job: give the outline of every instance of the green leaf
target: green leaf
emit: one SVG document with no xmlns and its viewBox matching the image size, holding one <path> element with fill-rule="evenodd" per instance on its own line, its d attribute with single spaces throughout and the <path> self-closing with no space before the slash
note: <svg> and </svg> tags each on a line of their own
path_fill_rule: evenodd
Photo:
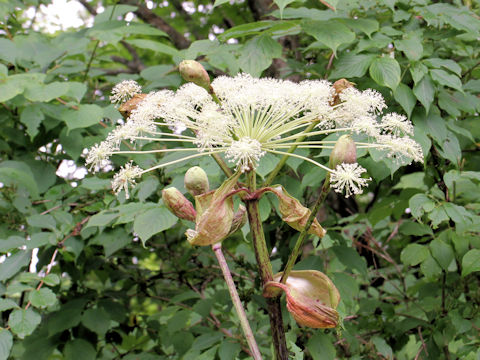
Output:
<svg viewBox="0 0 480 360">
<path fill-rule="evenodd" d="M 8 299 L 0 298 L 0 312 L 4 312 L 6 310 L 14 309 L 19 307 L 18 304 L 13 301 L 14 300 Z"/>
<path fill-rule="evenodd" d="M 468 275 L 473 272 L 480 271 L 480 250 L 478 249 L 472 249 L 465 254 L 462 259 L 462 277 L 464 277 Z"/>
<path fill-rule="evenodd" d="M 440 275 L 442 271 L 441 267 L 440 267 L 435 259 L 429 254 L 429 255 L 421 264 L 420 268 L 423 274 L 428 278 L 434 278 Z"/>
<path fill-rule="evenodd" d="M 329 21 L 308 21 L 304 22 L 302 26 L 306 33 L 313 36 L 317 40 L 332 50 L 335 54 L 338 47 L 343 44 L 349 44 L 355 40 L 355 33 L 350 30 L 347 26 L 338 21 L 331 20 Z"/>
<path fill-rule="evenodd" d="M 111 320 L 109 315 L 104 309 L 100 308 L 96 308 L 94 309 L 89 309 L 85 311 L 82 317 L 82 324 L 86 327 L 100 336 L 103 337 L 110 328 L 111 326 L 110 324 Z"/>
<path fill-rule="evenodd" d="M 131 39 L 126 41 L 136 47 L 144 49 L 151 50 L 157 53 L 165 54 L 171 56 L 180 58 L 180 54 L 178 50 L 172 47 L 157 41 L 150 40 L 144 39 Z"/>
<path fill-rule="evenodd" d="M 291 3 L 295 2 L 297 0 L 274 0 L 274 3 L 278 6 L 280 14 L 280 18 L 284 17 L 283 16 L 283 11 L 285 7 Z"/>
<path fill-rule="evenodd" d="M 31 104 L 23 109 L 20 116 L 20 121 L 28 127 L 26 131 L 32 141 L 39 131 L 38 129 L 41 123 L 45 117 L 43 112 L 40 106 L 36 104 Z"/>
<path fill-rule="evenodd" d="M 0 164 L 0 180 L 3 184 L 8 186 L 12 185 L 21 186 L 25 187 L 29 192 L 32 198 L 36 198 L 39 196 L 39 192 L 38 187 L 32 173 L 31 169 L 24 163 L 13 161 L 5 161 Z"/>
<path fill-rule="evenodd" d="M 429 255 L 429 251 L 427 247 L 419 244 L 409 244 L 402 250 L 401 255 L 401 260 L 404 264 L 408 265 L 413 266 L 417 265 L 424 261 Z"/>
<path fill-rule="evenodd" d="M 438 84 L 452 88 L 453 88 L 462 92 L 463 91 L 462 86 L 461 79 L 457 76 L 440 69 L 431 69 L 430 74 L 433 80 L 437 82 Z"/>
<path fill-rule="evenodd" d="M 5 281 L 11 278 L 18 273 L 21 269 L 29 264 L 31 259 L 31 251 L 20 250 L 14 254 L 6 258 L 4 262 L 0 263 L 0 281 Z"/>
<path fill-rule="evenodd" d="M 411 210 L 411 214 L 416 218 L 420 218 L 424 213 L 425 212 L 429 212 L 433 210 L 436 204 L 425 195 L 423 194 L 415 194 L 409 201 L 409 206 Z"/>
<path fill-rule="evenodd" d="M 394 91 L 398 85 L 400 81 L 400 77 L 401 73 L 400 67 L 397 61 L 389 57 L 381 57 L 375 59 L 370 66 L 370 74 L 373 79 L 380 85 L 389 87 Z"/>
<path fill-rule="evenodd" d="M 392 359 L 393 357 L 392 349 L 387 343 L 384 339 L 378 336 L 373 336 L 371 340 L 375 346 L 377 350 L 377 352 L 381 354 L 385 359 Z"/>
<path fill-rule="evenodd" d="M 315 332 L 313 336 L 309 340 L 306 346 L 311 355 L 314 360 L 334 360 L 336 357 L 336 352 L 335 348 L 331 342 L 330 336 L 321 332 Z"/>
<path fill-rule="evenodd" d="M 423 60 L 423 63 L 433 68 L 440 68 L 442 67 L 447 69 L 453 72 L 460 77 L 461 75 L 462 70 L 460 66 L 458 63 L 451 59 L 431 58 Z"/>
<path fill-rule="evenodd" d="M 13 337 L 11 333 L 8 330 L 4 329 L 0 329 L 0 360 L 7 360 L 9 356 L 13 343 Z"/>
<path fill-rule="evenodd" d="M 49 306 L 54 305 L 57 301 L 57 299 L 55 293 L 51 290 L 47 288 L 41 288 L 30 293 L 29 299 L 34 307 L 41 308 L 45 308 Z"/>
<path fill-rule="evenodd" d="M 436 239 L 431 242 L 429 246 L 433 256 L 438 262 L 441 267 L 445 270 L 447 270 L 450 264 L 454 259 L 454 253 L 452 247 L 440 239 Z"/>
<path fill-rule="evenodd" d="M 25 89 L 24 95 L 28 100 L 33 101 L 44 102 L 48 102 L 67 93 L 69 89 L 69 86 L 67 82 L 53 82 L 48 84 L 37 84 L 27 85 Z"/>
<path fill-rule="evenodd" d="M 367 267 L 364 258 L 360 257 L 360 256 L 353 248 L 345 246 L 335 246 L 331 248 L 334 252 L 340 262 L 341 262 L 350 269 L 356 269 L 361 275 L 366 276 L 367 274 Z"/>
<path fill-rule="evenodd" d="M 338 59 L 338 61 L 334 62 L 334 69 L 330 75 L 330 78 L 336 79 L 339 78 L 345 78 L 360 77 L 364 76 L 370 65 L 375 55 L 369 54 L 355 54 L 351 53 L 346 53 Z"/>
<path fill-rule="evenodd" d="M 57 311 L 49 315 L 48 328 L 48 335 L 50 336 L 54 334 L 60 333 L 66 329 L 70 329 L 76 326 L 80 323 L 81 319 L 81 314 L 85 306 L 86 300 L 81 298 L 76 298 L 60 306 L 62 307 Z"/>
<path fill-rule="evenodd" d="M 348 19 L 342 19 L 342 22 L 346 25 L 353 30 L 358 30 L 364 33 L 370 38 L 372 33 L 378 31 L 379 27 L 379 23 L 375 20 L 371 19 L 359 18 L 350 18 Z"/>
<path fill-rule="evenodd" d="M 135 233 L 139 236 L 143 244 L 151 237 L 155 234 L 170 228 L 171 227 L 176 224 L 178 219 L 168 210 L 164 207 L 156 207 L 158 208 L 151 209 L 137 216 L 135 219 L 133 228 Z"/>
<path fill-rule="evenodd" d="M 425 75 L 418 83 L 416 83 L 413 89 L 413 92 L 417 98 L 422 104 L 425 108 L 427 113 L 428 113 L 434 98 L 435 89 L 432 81 L 429 75 Z"/>
<path fill-rule="evenodd" d="M 243 47 L 242 54 L 239 59 L 239 64 L 242 70 L 254 76 L 259 77 L 263 71 L 271 65 L 273 59 L 281 57 L 282 53 L 282 46 L 270 36 L 265 34 L 263 35 L 257 36 L 248 41 Z"/>
<path fill-rule="evenodd" d="M 227 41 L 228 39 L 235 38 L 243 37 L 253 35 L 259 35 L 263 31 L 270 28 L 282 21 L 263 20 L 265 21 L 252 22 L 244 24 L 239 25 L 231 28 L 227 30 L 223 33 L 218 35 L 218 39 L 221 41 Z"/>
<path fill-rule="evenodd" d="M 238 355 L 239 354 L 241 350 L 241 346 L 238 342 L 234 342 L 226 340 L 223 340 L 221 344 L 218 351 L 218 355 L 220 359 L 225 360 L 236 360 Z"/>
<path fill-rule="evenodd" d="M 406 85 L 400 82 L 394 92 L 394 97 L 397 102 L 402 106 L 406 113 L 408 118 L 410 118 L 412 112 L 416 104 L 417 100 L 412 90 Z"/>
<path fill-rule="evenodd" d="M 400 40 L 396 40 L 394 43 L 396 48 L 401 51 L 404 52 L 408 59 L 414 61 L 418 60 L 422 57 L 423 53 L 423 46 L 420 38 L 414 33 L 409 33 L 404 39 Z"/>
<path fill-rule="evenodd" d="M 65 121 L 69 130 L 80 128 L 86 128 L 99 123 L 103 117 L 103 109 L 97 105 L 93 104 L 82 104 L 78 106 L 78 110 L 68 109 L 70 110 L 65 111 L 64 117 L 64 121 Z"/>
<path fill-rule="evenodd" d="M 214 4 L 214 8 L 223 4 L 228 3 L 229 3 L 230 0 L 215 0 Z"/>
<path fill-rule="evenodd" d="M 95 360 L 97 353 L 95 349 L 90 342 L 82 339 L 74 339 L 73 341 L 69 341 L 65 346 L 64 351 L 65 359 L 74 360 Z"/>
<path fill-rule="evenodd" d="M 26 336 L 30 335 L 36 328 L 40 324 L 41 320 L 41 316 L 30 308 L 26 310 L 22 309 L 12 311 L 9 317 L 8 324 L 11 328 L 12 332 L 22 339 Z"/>
<path fill-rule="evenodd" d="M 428 69 L 426 66 L 419 62 L 413 62 L 411 63 L 410 72 L 411 74 L 415 84 L 416 84 L 421 80 L 422 80 L 424 76 L 428 73 Z"/>
<path fill-rule="evenodd" d="M 414 173 L 408 174 L 401 177 L 400 181 L 392 188 L 395 189 L 407 189 L 409 188 L 418 189 L 422 190 L 427 191 L 429 187 L 426 183 L 425 180 L 425 175 L 427 175 L 423 172 L 416 172 Z"/>
</svg>

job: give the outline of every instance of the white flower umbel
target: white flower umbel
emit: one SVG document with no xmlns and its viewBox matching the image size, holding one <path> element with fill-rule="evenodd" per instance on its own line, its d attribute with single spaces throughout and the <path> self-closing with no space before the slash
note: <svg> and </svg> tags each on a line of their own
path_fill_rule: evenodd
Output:
<svg viewBox="0 0 480 360">
<path fill-rule="evenodd" d="M 243 172 L 248 171 L 257 166 L 259 160 L 265 155 L 265 151 L 262 151 L 261 143 L 257 140 L 245 137 L 237 141 L 233 141 L 230 146 L 226 151 L 226 157 L 229 161 L 237 164 L 237 169 L 239 169 Z"/>
<path fill-rule="evenodd" d="M 331 173 L 332 185 L 336 191 L 344 190 L 348 196 L 359 192 L 367 180 L 358 176 L 365 170 L 360 167 L 348 166 L 332 169 L 308 157 L 288 150 L 293 146 L 310 149 L 332 149 L 336 140 L 325 140 L 326 136 L 335 132 L 366 134 L 369 142 L 357 143 L 357 148 L 379 148 L 387 151 L 388 156 L 396 159 L 421 161 L 423 157 L 419 145 L 408 136 L 412 134 L 412 125 L 404 116 L 390 113 L 377 122 L 378 117 L 386 106 L 381 94 L 371 89 L 361 91 L 352 87 L 344 89 L 339 95 L 340 102 L 334 106 L 335 90 L 330 82 L 318 80 L 297 83 L 269 78 L 259 79 L 246 74 L 240 74 L 232 78 L 224 76 L 216 78 L 211 84 L 215 97 L 204 89 L 192 83 L 185 84 L 176 91 L 162 90 L 147 94 L 131 113 L 125 124 L 117 127 L 103 143 L 93 146 L 87 157 L 87 165 L 95 171 L 106 165 L 110 156 L 114 154 L 163 153 L 171 152 L 184 153 L 185 156 L 141 170 L 128 163 L 114 179 L 114 191 L 128 190 L 128 186 L 135 184 L 134 179 L 144 173 L 186 160 L 222 153 L 241 172 L 255 170 L 266 153 L 291 156 L 311 163 Z M 140 92 L 140 88 L 134 81 L 125 81 L 113 88 L 112 101 L 121 102 Z M 158 142 L 158 145 L 149 145 L 149 150 L 140 149 L 148 142 Z M 319 127 L 307 133 L 303 131 L 313 124 Z M 137 151 L 132 146 L 140 147 Z"/>
<path fill-rule="evenodd" d="M 407 135 L 413 135 L 414 128 L 411 122 L 407 120 L 405 116 L 395 113 L 390 113 L 385 115 L 382 119 L 381 124 L 382 128 L 385 132 L 389 132 L 396 136 Z"/>
<path fill-rule="evenodd" d="M 128 100 L 137 94 L 141 93 L 141 87 L 133 80 L 125 80 L 115 86 L 112 90 L 112 94 L 110 97 L 111 103 L 122 103 Z"/>
<path fill-rule="evenodd" d="M 342 163 L 336 167 L 334 171 L 330 174 L 330 178 L 331 186 L 336 192 L 341 193 L 345 192 L 345 197 L 347 198 L 354 194 L 361 194 L 363 191 L 362 187 L 365 187 L 372 178 L 362 178 L 361 175 L 367 171 L 357 163 L 350 164 Z"/>
<path fill-rule="evenodd" d="M 132 164 L 132 161 L 124 165 L 116 175 L 115 173 L 112 183 L 112 188 L 117 195 L 121 190 L 124 190 L 126 199 L 129 199 L 129 194 L 128 187 L 135 185 L 136 181 L 135 179 L 142 175 L 142 169 L 137 166 Z"/>
</svg>

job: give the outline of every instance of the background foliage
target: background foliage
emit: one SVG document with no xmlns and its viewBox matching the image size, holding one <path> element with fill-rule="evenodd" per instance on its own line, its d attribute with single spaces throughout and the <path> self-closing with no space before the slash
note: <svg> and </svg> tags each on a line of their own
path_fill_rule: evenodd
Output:
<svg viewBox="0 0 480 360">
<path fill-rule="evenodd" d="M 477 359 L 479 354 L 480 195 L 480 112 L 479 3 L 470 0 L 437 2 L 421 0 L 261 1 L 198 1 L 80 1 L 94 19 L 93 26 L 51 34 L 34 30 L 35 21 L 25 18 L 26 9 L 50 2 L 1 0 L 0 18 L 3 28 L 0 44 L 0 253 L 0 359 L 247 359 L 239 325 L 210 249 L 192 248 L 184 239 L 186 224 L 171 216 L 160 202 L 160 190 L 171 184 L 184 191 L 182 180 L 186 168 L 200 164 L 209 174 L 214 187 L 222 181 L 221 173 L 210 159 L 173 166 L 142 179 L 129 202 L 114 196 L 109 187 L 110 172 L 81 177 L 85 150 L 103 137 L 121 116 L 107 100 L 112 85 L 124 78 L 135 79 L 147 89 L 177 88 L 182 82 L 175 66 L 183 59 L 200 59 L 212 75 L 245 73 L 294 79 L 347 78 L 362 89 L 372 87 L 383 93 L 391 109 L 409 115 L 415 126 L 415 138 L 423 147 L 426 164 L 401 168 L 372 152 L 372 159 L 359 159 L 374 180 L 363 196 L 346 200 L 331 193 L 319 218 L 328 233 L 321 243 L 316 238 L 309 242 L 297 267 L 325 271 L 334 281 L 342 296 L 343 329 L 337 332 L 299 328 L 286 312 L 288 342 L 294 359 L 372 358 Z M 261 349 L 268 359 L 270 352 L 269 325 L 247 228 L 223 244 Z M 297 234 L 278 220 L 274 198 L 265 197 L 260 203 L 275 271 L 284 265 Z M 313 202 L 325 174 L 307 163 L 292 159 L 278 181 L 307 205 Z M 259 175 L 268 173 L 279 159 L 267 155 L 260 164 Z M 303 151 L 326 162 L 328 152 Z M 116 166 L 128 159 L 116 156 Z M 142 157 L 139 164 L 156 159 Z"/>
</svg>

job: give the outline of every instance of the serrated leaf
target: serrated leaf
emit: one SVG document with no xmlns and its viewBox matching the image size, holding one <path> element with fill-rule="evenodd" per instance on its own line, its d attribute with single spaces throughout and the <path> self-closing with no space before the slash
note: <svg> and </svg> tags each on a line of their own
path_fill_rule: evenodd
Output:
<svg viewBox="0 0 480 360">
<path fill-rule="evenodd" d="M 417 98 L 422 104 L 425 107 L 427 114 L 434 99 L 435 88 L 431 79 L 429 75 L 425 75 L 413 88 L 413 92 Z"/>
<path fill-rule="evenodd" d="M 375 55 L 369 54 L 360 54 L 346 53 L 334 62 L 334 69 L 330 75 L 330 77 L 335 79 L 340 78 L 345 78 L 360 77 L 364 76 L 370 65 Z"/>
<path fill-rule="evenodd" d="M 36 328 L 40 324 L 41 320 L 41 316 L 30 308 L 28 309 L 21 309 L 12 311 L 9 317 L 8 324 L 11 328 L 12 332 L 22 339 L 26 336 L 30 335 Z"/>
<path fill-rule="evenodd" d="M 429 251 L 427 247 L 419 244 L 409 244 L 402 250 L 401 255 L 401 261 L 407 265 L 414 266 L 419 264 L 426 259 L 429 255 Z"/>
<path fill-rule="evenodd" d="M 145 39 L 131 39 L 126 41 L 134 46 L 139 48 L 151 50 L 155 52 L 165 54 L 174 57 L 180 57 L 180 54 L 178 50 L 172 47 L 162 43 L 156 41 Z"/>
<path fill-rule="evenodd" d="M 315 332 L 313 336 L 309 340 L 306 346 L 312 356 L 313 360 L 334 360 L 336 357 L 336 351 L 328 335 L 320 332 Z"/>
<path fill-rule="evenodd" d="M 353 30 L 358 30 L 364 33 L 370 38 L 372 33 L 376 32 L 379 28 L 379 24 L 376 20 L 363 18 L 354 18 L 352 19 L 350 18 L 346 20 L 343 20 L 343 23 L 349 27 Z"/>
<path fill-rule="evenodd" d="M 473 272 L 480 271 L 480 250 L 478 249 L 471 249 L 463 256 L 462 261 L 462 277 L 464 277 L 468 275 Z"/>
<path fill-rule="evenodd" d="M 0 312 L 4 312 L 3 311 L 12 309 L 20 307 L 18 305 L 18 304 L 11 299 L 8 299 L 0 298 Z"/>
<path fill-rule="evenodd" d="M 57 299 L 55 293 L 51 290 L 47 288 L 41 288 L 41 289 L 33 291 L 30 294 L 29 299 L 34 307 L 40 308 L 44 308 L 53 305 L 57 302 Z"/>
<path fill-rule="evenodd" d="M 400 67 L 397 61 L 389 57 L 379 57 L 381 58 L 374 59 L 370 66 L 369 72 L 371 77 L 380 85 L 389 87 L 394 91 L 398 85 L 400 81 L 400 77 L 401 73 Z"/>
<path fill-rule="evenodd" d="M 304 22 L 302 26 L 306 33 L 313 36 L 317 40 L 332 50 L 335 54 L 338 47 L 343 44 L 349 44 L 355 40 L 355 33 L 350 30 L 347 26 L 338 21 L 330 20 L 332 21 L 310 21 Z"/>
<path fill-rule="evenodd" d="M 137 216 L 135 219 L 133 228 L 135 233 L 139 236 L 143 244 L 151 237 L 155 234 L 170 228 L 178 222 L 178 218 L 171 214 L 170 211 L 163 207 L 159 207 L 157 208 L 151 209 Z"/>
<path fill-rule="evenodd" d="M 409 205 L 411 212 L 411 213 L 414 217 L 419 218 L 425 213 L 423 212 L 429 212 L 433 210 L 436 204 L 425 195 L 423 194 L 415 194 L 409 201 Z"/>
<path fill-rule="evenodd" d="M 410 118 L 412 112 L 416 104 L 417 100 L 412 90 L 406 85 L 400 82 L 394 92 L 394 97 L 397 102 L 402 106 L 406 113 L 408 118 Z"/>
<path fill-rule="evenodd" d="M 424 63 L 430 67 L 436 68 L 440 68 L 442 67 L 447 69 L 455 73 L 456 75 L 461 76 L 462 69 L 458 63 L 451 59 L 431 58 L 423 60 L 423 64 Z"/>
</svg>

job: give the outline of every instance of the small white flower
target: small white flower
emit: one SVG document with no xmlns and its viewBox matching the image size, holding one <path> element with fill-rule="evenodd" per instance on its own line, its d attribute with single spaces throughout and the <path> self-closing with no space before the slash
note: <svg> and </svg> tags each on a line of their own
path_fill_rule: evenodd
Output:
<svg viewBox="0 0 480 360">
<path fill-rule="evenodd" d="M 118 173 L 114 175 L 112 182 L 112 188 L 117 195 L 122 189 L 125 191 L 125 195 L 126 199 L 129 199 L 129 194 L 128 187 L 130 186 L 134 187 L 136 183 L 135 179 L 141 176 L 143 172 L 141 168 L 135 165 L 133 165 L 131 161 L 125 164 Z"/>
<path fill-rule="evenodd" d="M 257 166 L 259 159 L 265 155 L 265 151 L 262 151 L 260 142 L 254 139 L 245 137 L 237 141 L 233 141 L 230 147 L 226 151 L 226 158 L 231 162 L 235 162 L 237 165 L 237 169 L 243 172 L 251 170 L 251 167 L 255 168 Z"/>
<path fill-rule="evenodd" d="M 405 135 L 413 135 L 414 129 L 412 124 L 405 116 L 395 113 L 389 113 L 382 118 L 381 124 L 384 131 L 389 132 L 396 136 Z"/>
<path fill-rule="evenodd" d="M 136 81 L 132 80 L 125 80 L 115 86 L 112 90 L 112 94 L 110 97 L 111 103 L 124 103 L 135 95 L 141 93 L 141 88 Z"/>
<path fill-rule="evenodd" d="M 332 115 L 337 123 L 342 126 L 347 126 L 350 124 L 356 119 L 363 116 L 372 116 L 381 113 L 386 106 L 383 96 L 377 91 L 370 89 L 364 91 L 360 91 L 353 87 L 349 87 L 341 92 L 339 96 L 341 101 Z"/>
<path fill-rule="evenodd" d="M 365 187 L 372 178 L 362 178 L 361 175 L 367 171 L 357 163 L 349 164 L 343 163 L 338 165 L 335 170 L 331 173 L 330 177 L 331 187 L 337 192 L 342 194 L 345 189 L 345 197 L 347 198 L 353 194 L 361 194 L 363 191 L 362 187 Z"/>
<path fill-rule="evenodd" d="M 352 130 L 358 134 L 362 133 L 366 134 L 371 137 L 375 137 L 375 138 L 380 135 L 379 125 L 377 121 L 371 116 L 361 116 L 353 121 L 351 125 L 351 127 L 354 129 Z"/>
<path fill-rule="evenodd" d="M 421 146 L 411 138 L 406 136 L 404 137 L 399 137 L 388 135 L 381 135 L 377 140 L 379 143 L 389 150 L 388 157 L 396 159 L 400 162 L 409 164 L 413 161 L 419 162 L 423 163 L 423 152 Z"/>
<path fill-rule="evenodd" d="M 95 144 L 89 151 L 86 160 L 86 164 L 90 171 L 94 173 L 98 171 L 103 168 L 109 164 L 109 158 L 112 153 L 115 149 L 114 145 L 109 141 L 105 141 L 99 144 Z"/>
</svg>

